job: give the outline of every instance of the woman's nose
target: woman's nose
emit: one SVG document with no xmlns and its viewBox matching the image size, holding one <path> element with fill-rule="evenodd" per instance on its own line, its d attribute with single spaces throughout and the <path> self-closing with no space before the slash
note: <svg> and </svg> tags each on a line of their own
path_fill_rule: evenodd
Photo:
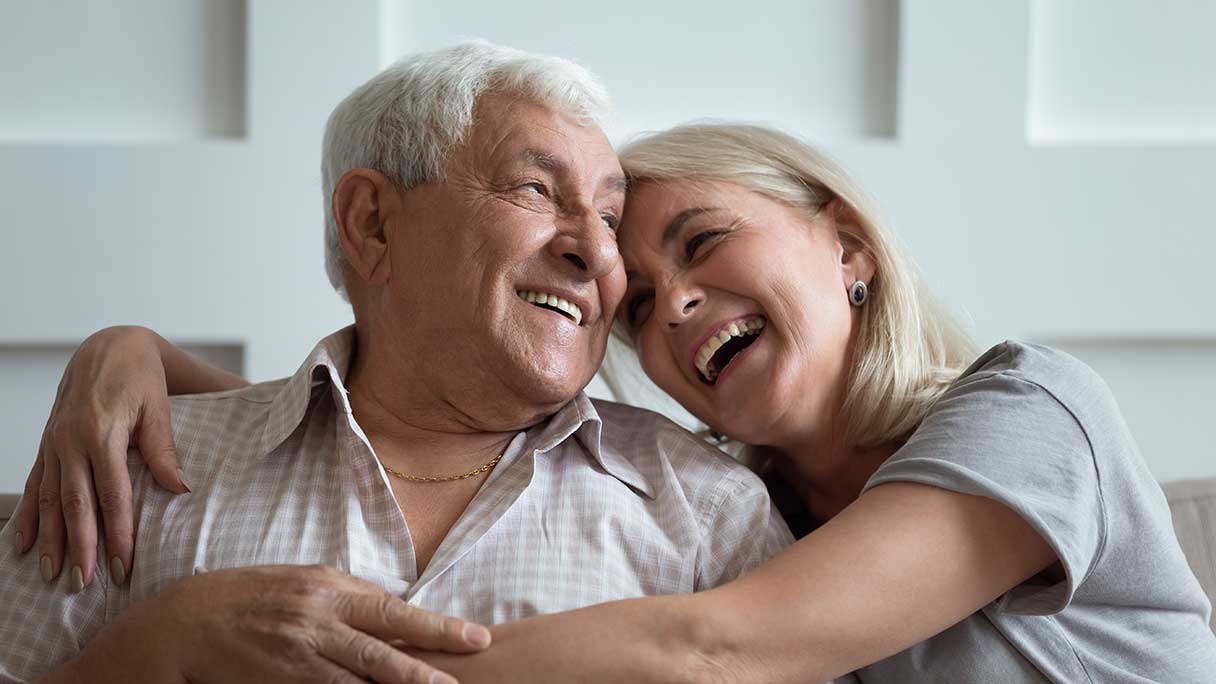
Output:
<svg viewBox="0 0 1216 684">
<path fill-rule="evenodd" d="M 697 287 L 673 281 L 668 283 L 656 297 L 660 300 L 656 305 L 658 318 L 672 330 L 692 317 L 704 299 L 704 293 Z"/>
</svg>

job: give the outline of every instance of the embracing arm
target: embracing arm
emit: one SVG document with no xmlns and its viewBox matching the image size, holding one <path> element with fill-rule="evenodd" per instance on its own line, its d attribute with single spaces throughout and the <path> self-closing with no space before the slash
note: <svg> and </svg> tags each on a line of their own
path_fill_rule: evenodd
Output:
<svg viewBox="0 0 1216 684">
<path fill-rule="evenodd" d="M 481 681 L 794 682 L 823 681 L 884 658 L 939 633 L 1051 565 L 1057 558 L 1045 540 L 1013 510 L 994 500 L 907 482 L 874 487 L 833 519 L 777 557 L 728 585 L 697 594 L 620 601 L 494 627 L 494 647 L 473 657 L 436 657 L 433 662 L 468 683 Z"/>
<path fill-rule="evenodd" d="M 143 337 L 151 340 L 156 347 L 163 366 L 168 395 L 192 394 L 222 391 L 248 386 L 249 382 L 242 377 L 224 369 L 211 365 L 174 345 L 152 330 L 136 326 L 107 329 L 136 337 Z"/>
<path fill-rule="evenodd" d="M 126 466 L 128 446 L 137 446 L 158 484 L 178 494 L 189 490 L 180 475 L 170 425 L 168 395 L 217 391 L 242 387 L 248 383 L 237 375 L 209 365 L 177 347 L 149 329 L 133 326 L 120 326 L 101 330 L 84 341 L 66 368 L 16 515 L 14 543 L 20 554 L 38 544 L 40 573 L 50 583 L 63 569 L 65 533 L 82 587 L 92 583 L 95 567 L 98 508 L 104 518 L 106 547 L 111 557 L 105 561 L 120 584 L 132 562 L 133 530 L 130 481 Z"/>
<path fill-rule="evenodd" d="M 152 684 L 278 682 L 344 684 L 373 681 L 385 684 L 432 684 L 451 680 L 424 663 L 401 652 L 393 644 L 466 653 L 484 648 L 490 641 L 484 627 L 417 609 L 373 584 L 324 566 L 254 566 L 228 569 L 177 579 L 155 596 L 134 603 L 110 623 L 101 624 L 109 602 L 100 587 L 69 596 L 32 584 L 26 574 L 6 576 L 0 585 L 0 682 L 82 683 L 145 682 Z M 0 551 L 0 570 L 14 569 L 20 562 L 9 552 Z M 29 629 L 29 609 L 42 620 L 39 629 Z"/>
</svg>

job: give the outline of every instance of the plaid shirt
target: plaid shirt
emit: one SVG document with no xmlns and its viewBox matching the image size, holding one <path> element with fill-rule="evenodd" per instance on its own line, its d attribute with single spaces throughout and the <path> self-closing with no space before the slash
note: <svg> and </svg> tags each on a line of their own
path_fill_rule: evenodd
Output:
<svg viewBox="0 0 1216 684">
<path fill-rule="evenodd" d="M 37 552 L 17 556 L 11 543 L 0 544 L 0 681 L 26 681 L 75 655 L 105 625 L 134 602 L 154 596 L 171 581 L 197 571 L 265 564 L 326 564 L 371 581 L 425 609 L 490 624 L 622 598 L 692 592 L 728 582 L 781 550 L 793 540 L 759 480 L 749 471 L 654 412 L 577 396 L 548 420 L 518 434 L 419 578 L 406 524 L 383 470 L 353 415 L 343 384 L 353 345 L 352 327 L 324 338 L 292 377 L 228 392 L 172 398 L 173 429 L 182 467 L 194 493 L 174 496 L 157 487 L 136 452 L 129 459 L 138 524 L 134 565 L 124 586 L 110 584 L 104 548 L 99 550 L 95 583 L 79 594 L 67 594 L 67 571 L 49 588 L 39 577 Z"/>
</svg>

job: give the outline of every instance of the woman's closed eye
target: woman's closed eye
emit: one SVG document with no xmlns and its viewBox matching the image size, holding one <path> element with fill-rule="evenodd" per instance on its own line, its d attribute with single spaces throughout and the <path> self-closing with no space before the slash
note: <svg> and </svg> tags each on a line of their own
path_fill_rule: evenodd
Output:
<svg viewBox="0 0 1216 684">
<path fill-rule="evenodd" d="M 686 242 L 684 252 L 686 260 L 690 262 L 695 260 L 701 247 L 715 240 L 726 233 L 726 231 L 717 230 L 701 231 L 694 235 Z"/>
<path fill-rule="evenodd" d="M 630 297 L 626 304 L 626 321 L 631 328 L 641 324 L 649 314 L 650 310 L 650 305 L 653 300 L 653 291 L 641 291 Z"/>
</svg>

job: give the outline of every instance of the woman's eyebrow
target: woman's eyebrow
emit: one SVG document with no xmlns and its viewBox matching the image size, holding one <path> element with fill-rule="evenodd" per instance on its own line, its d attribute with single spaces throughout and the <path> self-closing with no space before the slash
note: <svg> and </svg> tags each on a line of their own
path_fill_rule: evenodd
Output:
<svg viewBox="0 0 1216 684">
<path fill-rule="evenodd" d="M 661 245 L 665 247 L 671 242 L 687 222 L 698 215 L 722 210 L 718 207 L 692 207 L 682 211 L 673 218 L 668 224 L 664 230 L 661 240 Z"/>
</svg>

